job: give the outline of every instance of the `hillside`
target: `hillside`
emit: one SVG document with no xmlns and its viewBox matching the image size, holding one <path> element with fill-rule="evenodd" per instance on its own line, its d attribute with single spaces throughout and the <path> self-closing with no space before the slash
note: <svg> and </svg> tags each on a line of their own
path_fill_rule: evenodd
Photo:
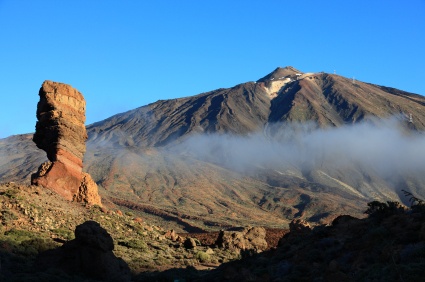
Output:
<svg viewBox="0 0 425 282">
<path fill-rule="evenodd" d="M 34 186 L 19 185 L 14 183 L 1 183 L 0 188 L 0 259 L 1 263 L 0 274 L 0 281 L 81 281 L 80 273 L 69 274 L 55 270 L 43 271 L 38 261 L 38 255 L 48 250 L 56 249 L 75 238 L 74 232 L 77 226 L 90 220 L 98 222 L 112 237 L 114 244 L 114 254 L 124 260 L 134 274 L 146 271 L 150 272 L 172 268 L 184 268 L 188 266 L 195 266 L 200 269 L 205 269 L 209 265 L 214 268 L 221 263 L 239 258 L 238 252 L 217 248 L 209 251 L 208 260 L 199 260 L 199 253 L 205 253 L 210 247 L 200 244 L 195 248 L 184 248 L 185 237 L 172 240 L 169 232 L 160 226 L 154 225 L 142 218 L 136 216 L 128 210 L 108 209 L 67 201 L 50 191 Z"/>
<path fill-rule="evenodd" d="M 311 281 L 422 281 L 425 274 L 425 244 L 424 205 L 416 203 L 411 209 L 392 203 L 380 203 L 380 209 L 369 208 L 371 215 L 365 219 L 359 219 L 348 216 L 342 216 L 335 219 L 330 226 L 319 226 L 312 229 L 302 224 L 293 224 L 290 232 L 281 239 L 278 248 L 236 261 L 224 264 L 204 277 L 192 280 L 204 281 Z"/>
<path fill-rule="evenodd" d="M 183 279 L 187 281 L 237 281 L 241 280 L 262 281 L 310 281 L 314 278 L 326 281 L 368 281 L 372 280 L 397 281 L 419 281 L 424 275 L 425 230 L 423 201 L 417 198 L 410 210 L 396 203 L 370 203 L 368 208 L 369 218 L 359 219 L 346 215 L 337 217 L 329 226 L 322 225 L 311 228 L 306 222 L 299 220 L 291 222 L 289 231 L 266 230 L 267 249 L 261 252 L 251 248 L 242 249 L 219 244 L 218 233 L 205 234 L 177 234 L 134 215 L 132 211 L 102 208 L 64 200 L 53 192 L 39 187 L 4 183 L 0 187 L 0 262 L 0 281 L 100 281 L 92 275 L 103 275 L 97 270 L 111 263 L 102 257 L 95 259 L 88 249 L 93 249 L 92 244 L 104 244 L 105 237 L 97 237 L 83 246 L 82 257 L 62 257 L 61 253 L 76 245 L 78 227 L 88 223 L 98 222 L 113 245 L 113 257 L 121 262 L 122 268 L 131 270 L 130 277 L 125 271 L 113 272 L 107 281 L 143 281 L 173 281 Z M 94 267 L 86 274 L 78 264 L 78 260 L 90 262 Z M 234 235 L 236 245 L 240 238 Z M 67 263 L 64 269 L 61 261 Z"/>
</svg>

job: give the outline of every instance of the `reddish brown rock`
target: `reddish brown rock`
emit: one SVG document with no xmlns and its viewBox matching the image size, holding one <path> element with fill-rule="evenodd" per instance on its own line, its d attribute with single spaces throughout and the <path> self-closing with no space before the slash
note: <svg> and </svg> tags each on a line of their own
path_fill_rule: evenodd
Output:
<svg viewBox="0 0 425 282">
<path fill-rule="evenodd" d="M 292 233 L 307 233 L 312 230 L 311 226 L 310 225 L 307 221 L 300 219 L 293 219 L 289 225 L 291 234 Z"/>
<path fill-rule="evenodd" d="M 183 241 L 184 243 L 184 239 L 175 232 L 176 231 L 172 229 L 172 230 L 167 231 L 164 235 L 164 237 L 171 240 L 175 242 L 179 241 L 179 242 Z"/>
<path fill-rule="evenodd" d="M 101 204 L 97 186 L 88 174 L 83 173 L 83 159 L 86 148 L 85 144 L 87 137 L 85 125 L 85 114 L 86 104 L 83 95 L 75 89 L 66 84 L 49 81 L 45 81 L 39 91 L 40 100 L 37 106 L 37 118 L 36 131 L 32 139 L 38 147 L 46 152 L 49 162 L 44 163 L 40 166 L 38 171 L 30 177 L 32 185 L 40 185 L 52 190 L 69 200 L 74 200 L 84 202 L 91 204 Z"/>
<path fill-rule="evenodd" d="M 225 248 L 236 250 L 247 250 L 258 253 L 263 251 L 267 249 L 268 245 L 266 239 L 266 232 L 265 228 L 261 227 L 247 227 L 242 229 L 239 231 L 221 231 L 219 235 L 215 244 L 220 247 Z"/>
<path fill-rule="evenodd" d="M 88 173 L 83 173 L 82 180 L 78 192 L 73 196 L 73 200 L 77 201 L 78 202 L 85 202 L 89 204 L 93 205 L 95 204 L 100 205 L 101 201 L 100 197 L 98 193 L 98 189 L 96 184 Z"/>
</svg>

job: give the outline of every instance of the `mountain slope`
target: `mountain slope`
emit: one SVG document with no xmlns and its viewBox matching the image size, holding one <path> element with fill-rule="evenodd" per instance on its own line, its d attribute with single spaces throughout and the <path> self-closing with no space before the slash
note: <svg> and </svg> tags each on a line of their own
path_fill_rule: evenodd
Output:
<svg viewBox="0 0 425 282">
<path fill-rule="evenodd" d="M 263 128 L 266 123 L 315 121 L 322 127 L 349 124 L 374 117 L 381 118 L 412 113 L 414 120 L 413 129 L 425 130 L 424 97 L 397 90 L 351 80 L 334 74 L 318 73 L 308 73 L 297 76 L 300 72 L 291 67 L 277 69 L 257 82 L 247 82 L 228 89 L 220 89 L 191 97 L 161 101 L 120 114 L 88 126 L 89 142 L 109 142 L 126 146 L 164 146 L 192 133 L 221 133 L 246 134 Z"/>
<path fill-rule="evenodd" d="M 109 204 L 126 206 L 161 220 L 174 221 L 182 228 L 218 229 L 225 226 L 252 225 L 282 226 L 296 216 L 315 222 L 328 222 L 340 213 L 349 213 L 361 217 L 362 208 L 370 199 L 389 200 L 400 200 L 400 189 L 407 189 L 419 195 L 425 195 L 425 178 L 422 174 L 403 167 L 403 162 L 385 174 L 381 172 L 387 163 L 373 161 L 374 146 L 383 147 L 373 142 L 367 154 L 360 149 L 351 155 L 346 152 L 345 142 L 367 144 L 374 136 L 361 137 L 362 131 L 352 130 L 347 139 L 338 139 L 341 132 L 332 130 L 363 122 L 379 125 L 379 120 L 390 118 L 395 119 L 406 136 L 421 134 L 425 128 L 425 97 L 386 87 L 351 80 L 334 74 L 318 73 L 303 73 L 291 67 L 277 69 L 255 82 L 243 83 L 227 89 L 220 89 L 190 97 L 156 102 L 112 117 L 86 127 L 89 137 L 84 166 L 100 187 L 100 193 Z M 2 159 L 0 175 L 4 181 L 27 180 L 42 156 L 27 136 L 0 140 Z M 323 134 L 328 134 L 336 141 L 320 143 Z M 237 164 L 240 157 L 247 159 L 242 170 Z M 373 159 L 365 163 L 355 155 L 359 155 Z M 281 144 L 289 134 L 291 142 Z M 14 146 L 19 146 L 21 152 L 10 150 Z M 402 138 L 401 144 L 409 143 Z M 390 150 L 400 150 L 396 146 Z"/>
<path fill-rule="evenodd" d="M 149 146 L 164 146 L 187 134 L 195 132 L 212 132 L 245 134 L 259 128 L 267 121 L 270 102 L 263 88 L 255 83 L 244 83 L 229 89 L 222 89 L 191 97 L 157 102 L 125 113 L 114 116 L 104 121 L 96 123 L 88 127 L 90 137 L 89 141 L 94 143 L 101 142 L 109 142 L 121 145 L 142 147 Z"/>
</svg>

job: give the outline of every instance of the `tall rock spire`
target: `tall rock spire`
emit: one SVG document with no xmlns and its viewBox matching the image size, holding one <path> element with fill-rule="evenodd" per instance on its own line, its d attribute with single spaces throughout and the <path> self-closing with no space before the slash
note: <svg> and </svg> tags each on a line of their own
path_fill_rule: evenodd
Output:
<svg viewBox="0 0 425 282">
<path fill-rule="evenodd" d="M 41 165 L 36 173 L 31 176 L 31 183 L 35 185 L 40 185 L 54 191 L 68 200 L 73 200 L 100 205 L 101 202 L 97 186 L 88 174 L 82 172 L 83 160 L 86 149 L 85 143 L 87 139 L 87 135 L 85 125 L 85 114 L 86 104 L 83 95 L 77 90 L 66 84 L 49 81 L 44 81 L 39 92 L 40 100 L 37 106 L 37 116 L 36 131 L 32 139 L 38 147 L 46 152 L 49 161 Z"/>
</svg>

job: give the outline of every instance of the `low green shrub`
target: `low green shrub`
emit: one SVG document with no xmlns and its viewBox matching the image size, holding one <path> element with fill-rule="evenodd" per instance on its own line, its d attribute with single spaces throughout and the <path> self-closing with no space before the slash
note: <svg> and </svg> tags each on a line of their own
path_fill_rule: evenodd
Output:
<svg viewBox="0 0 425 282">
<path fill-rule="evenodd" d="M 20 243 L 23 241 L 29 240 L 34 238 L 36 235 L 33 233 L 28 231 L 16 229 L 12 229 L 10 230 L 5 232 L 4 235 L 7 236 L 8 239 L 15 242 Z"/>
<path fill-rule="evenodd" d="M 6 225 L 10 223 L 13 221 L 18 219 L 18 218 L 15 214 L 8 210 L 4 210 L 0 212 L 0 219 L 2 224 L 5 225 Z"/>
<path fill-rule="evenodd" d="M 9 198 L 13 199 L 17 198 L 17 196 L 19 192 L 18 190 L 13 189 L 9 189 L 5 191 L 1 194 L 7 196 Z"/>
<path fill-rule="evenodd" d="M 367 204 L 369 208 L 364 212 L 370 216 L 368 217 L 377 217 L 379 218 L 389 216 L 391 215 L 404 213 L 407 209 L 406 207 L 398 202 L 394 201 L 388 201 L 384 203 L 377 201 L 372 201 Z"/>
<path fill-rule="evenodd" d="M 210 255 L 203 251 L 198 251 L 200 252 L 197 252 L 195 256 L 197 260 L 203 263 L 209 262 L 211 260 Z"/>
<path fill-rule="evenodd" d="M 74 232 L 68 229 L 62 228 L 59 228 L 52 230 L 52 232 L 59 237 L 66 240 L 71 240 L 75 239 L 75 237 Z"/>
<path fill-rule="evenodd" d="M 56 248 L 57 246 L 53 241 L 49 239 L 35 238 L 33 239 L 27 240 L 22 242 L 19 247 L 19 251 L 22 253 L 29 255 L 38 255 L 38 254 L 47 250 Z"/>
<path fill-rule="evenodd" d="M 120 241 L 119 240 L 118 245 L 124 246 L 128 248 L 143 250 L 145 250 L 149 247 L 147 245 L 144 241 L 140 240 L 137 240 L 133 239 L 135 240 L 124 241 Z"/>
</svg>

